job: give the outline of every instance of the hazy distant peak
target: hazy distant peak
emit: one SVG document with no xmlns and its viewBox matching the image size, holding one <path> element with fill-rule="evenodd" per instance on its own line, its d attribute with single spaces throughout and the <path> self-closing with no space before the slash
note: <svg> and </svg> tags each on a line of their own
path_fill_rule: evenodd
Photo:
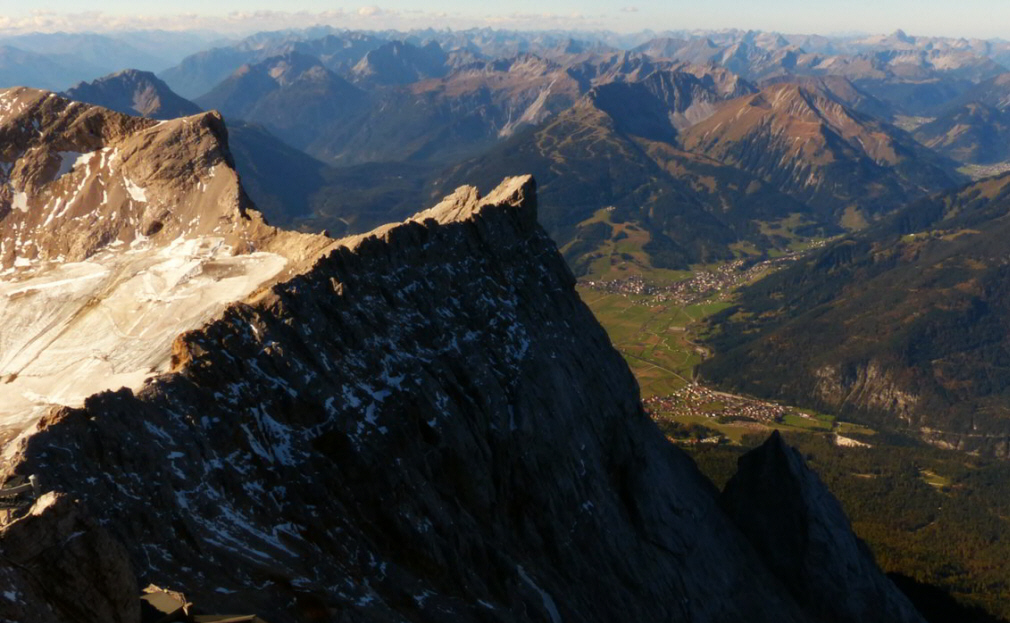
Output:
<svg viewBox="0 0 1010 623">
<path fill-rule="evenodd" d="M 352 73 L 357 80 L 383 85 L 406 84 L 428 78 L 435 78 L 445 76 L 448 70 L 448 56 L 437 42 L 432 41 L 421 48 L 401 41 L 391 41 L 367 53 L 361 61 L 354 66 Z"/>
<path fill-rule="evenodd" d="M 197 114 L 202 111 L 198 106 L 174 93 L 165 83 L 150 72 L 133 69 L 126 69 L 90 82 L 81 82 L 68 89 L 64 95 L 71 99 L 97 105 L 128 114 L 160 119 L 169 119 Z"/>
</svg>

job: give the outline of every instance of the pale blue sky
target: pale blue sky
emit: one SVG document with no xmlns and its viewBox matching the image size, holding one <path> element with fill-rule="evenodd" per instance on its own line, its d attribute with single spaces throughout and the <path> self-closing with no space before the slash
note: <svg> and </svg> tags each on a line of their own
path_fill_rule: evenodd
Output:
<svg viewBox="0 0 1010 623">
<path fill-rule="evenodd" d="M 315 20 L 350 27 L 408 27 L 429 25 L 459 28 L 476 25 L 528 28 L 532 27 L 605 28 L 619 31 L 679 29 L 750 28 L 783 32 L 827 34 L 856 31 L 881 34 L 901 28 L 910 34 L 1010 38 L 1010 2 L 1003 0 L 623 0 L 614 3 L 601 0 L 512 0 L 490 3 L 467 0 L 369 0 L 354 4 L 320 0 L 174 0 L 156 3 L 137 0 L 36 0 L 28 10 L 25 0 L 0 0 L 0 29 L 13 30 L 103 29 L 145 25 L 181 28 L 187 25 L 231 29 L 260 29 L 274 20 L 281 27 Z M 270 15 L 252 13 L 268 11 Z"/>
</svg>

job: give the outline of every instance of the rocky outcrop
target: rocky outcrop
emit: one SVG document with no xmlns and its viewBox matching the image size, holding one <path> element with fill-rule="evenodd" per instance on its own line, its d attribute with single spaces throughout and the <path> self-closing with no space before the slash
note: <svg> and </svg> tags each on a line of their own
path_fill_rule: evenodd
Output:
<svg viewBox="0 0 1010 623">
<path fill-rule="evenodd" d="M 180 237 L 215 236 L 244 253 L 274 234 L 252 210 L 233 169 L 227 146 L 227 130 L 219 114 L 208 113 L 161 123 L 71 101 L 43 91 L 17 88 L 0 91 L 0 269 L 27 269 L 40 262 L 80 262 L 111 246 L 167 243 Z"/>
<path fill-rule="evenodd" d="M 243 188 L 255 205 L 271 224 L 292 229 L 294 220 L 311 215 L 319 193 L 328 185 L 326 165 L 283 142 L 260 125 L 229 118 L 227 126 L 228 150 L 234 161 L 234 166 L 242 181 Z M 82 83 L 64 93 L 65 97 L 127 114 L 165 120 L 201 114 L 199 107 L 177 95 L 152 74 L 135 70 L 125 70 L 98 79 L 90 83 Z"/>
<path fill-rule="evenodd" d="M 727 484 L 721 498 L 723 506 L 771 569 L 814 621 L 912 622 L 921 623 L 923 619 L 908 600 L 877 567 L 869 550 L 854 534 L 841 506 L 804 462 L 798 451 L 786 445 L 776 430 L 764 444 L 740 458 L 738 472 Z"/>
<path fill-rule="evenodd" d="M 19 521 L 0 529 L 0 620 L 39 623 L 58 623 L 66 621 L 100 621 L 112 623 L 135 623 L 140 620 L 139 590 L 126 548 L 117 541 L 76 502 L 63 494 L 49 493 L 37 500 L 27 515 Z"/>
<path fill-rule="evenodd" d="M 814 396 L 830 409 L 838 411 L 849 410 L 869 412 L 886 412 L 905 422 L 912 422 L 919 398 L 910 392 L 903 390 L 901 384 L 895 381 L 893 372 L 875 361 L 842 367 L 829 365 L 816 369 L 811 376 L 815 379 Z"/>
</svg>

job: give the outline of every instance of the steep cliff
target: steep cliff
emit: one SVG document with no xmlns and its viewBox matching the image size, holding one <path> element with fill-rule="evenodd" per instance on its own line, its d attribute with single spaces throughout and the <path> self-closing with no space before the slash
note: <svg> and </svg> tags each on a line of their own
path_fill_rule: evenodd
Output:
<svg viewBox="0 0 1010 623">
<path fill-rule="evenodd" d="M 353 620 L 697 620 L 799 620 L 795 609 L 716 505 L 714 491 L 685 456 L 667 444 L 641 409 L 633 377 L 573 288 L 574 281 L 552 243 L 537 224 L 532 180 L 516 177 L 482 200 L 468 187 L 410 221 L 347 241 L 308 272 L 226 312 L 221 319 L 176 340 L 173 373 L 159 377 L 135 393 L 125 390 L 91 397 L 83 409 L 56 409 L 40 423 L 38 432 L 7 449 L 14 473 L 39 473 L 49 488 L 69 493 L 128 549 L 141 582 L 174 587 L 226 611 L 255 609 L 280 622 L 343 613 Z"/>
<path fill-rule="evenodd" d="M 42 296 L 63 269 L 93 270 L 122 260 L 145 287 L 126 289 L 128 305 L 106 307 L 117 289 L 70 290 L 69 317 L 54 337 L 28 341 L 52 367 L 68 353 L 78 358 L 44 378 L 70 384 L 100 378 L 108 390 L 124 385 L 117 376 L 97 374 L 86 362 L 148 363 L 123 388 L 65 401 L 36 399 L 18 380 L 45 375 L 10 373 L 2 387 L 28 404 L 4 403 L 14 439 L 4 443 L 0 477 L 8 486 L 34 474 L 47 492 L 24 515 L 0 527 L 1 616 L 20 621 L 136 621 L 138 587 L 157 583 L 219 612 L 258 612 L 271 621 L 804 621 L 808 616 L 722 509 L 712 486 L 681 451 L 668 444 L 644 411 L 630 370 L 577 294 L 571 272 L 538 222 L 533 178 L 510 178 L 484 199 L 467 186 L 409 220 L 341 241 L 281 232 L 265 226 L 245 203 L 214 114 L 159 124 L 103 113 L 97 119 L 129 127 L 94 144 L 156 149 L 154 153 L 68 171 L 78 183 L 135 184 L 144 196 L 81 203 L 77 209 L 94 216 L 62 231 L 80 242 L 111 220 L 110 236 L 73 262 L 13 261 L 0 285 L 35 283 L 22 296 L 7 291 L 4 309 L 19 309 L 26 328 L 39 329 L 18 302 Z M 25 212 L 9 210 L 0 223 L 5 242 L 35 227 L 39 258 L 64 240 L 44 227 L 50 205 L 37 197 L 63 191 L 42 176 Z M 157 341 L 138 342 L 136 333 L 97 329 L 74 319 L 121 311 L 128 320 L 138 304 L 143 322 L 159 325 Z M 244 260 L 266 253 L 275 264 L 238 272 L 254 280 L 245 288 L 227 288 L 228 258 Z M 190 265 L 163 290 L 144 289 L 159 273 L 160 259 Z M 22 173 L 41 159 L 15 161 L 9 189 L 25 188 Z M 159 208 L 166 215 L 157 231 L 138 232 L 137 225 Z M 64 347 L 71 337 L 76 345 L 99 344 L 98 355 Z M 212 185 L 199 162 L 218 165 Z M 192 282 L 196 299 L 175 306 Z M 176 315 L 207 299 L 200 315 Z M 182 250 L 214 242 L 208 255 Z M 31 103 L 51 99 L 29 93 Z"/>
</svg>

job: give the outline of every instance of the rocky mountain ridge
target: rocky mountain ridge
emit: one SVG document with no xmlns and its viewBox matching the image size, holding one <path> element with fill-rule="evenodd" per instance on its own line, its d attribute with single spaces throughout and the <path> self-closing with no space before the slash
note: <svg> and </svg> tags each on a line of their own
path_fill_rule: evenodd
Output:
<svg viewBox="0 0 1010 623">
<path fill-rule="evenodd" d="M 574 278 L 537 221 L 535 187 L 530 177 L 508 179 L 484 199 L 468 186 L 406 222 L 335 243 L 311 268 L 243 298 L 173 343 L 171 368 L 136 388 L 95 394 L 80 408 L 49 408 L 32 431 L 4 448 L 4 481 L 37 474 L 48 491 L 26 516 L 0 529 L 0 544 L 11 557 L 0 561 L 13 597 L 0 601 L 0 615 L 17 621 L 136 620 L 136 588 L 154 581 L 224 611 L 258 611 L 271 620 L 562 621 L 567 620 L 810 621 L 718 506 L 715 491 L 683 453 L 668 444 L 644 412 L 630 371 L 574 290 Z M 308 239 L 293 239 L 317 257 Z"/>
<path fill-rule="evenodd" d="M 67 98 L 87 103 L 91 103 L 136 116 L 165 120 L 198 114 L 202 111 L 198 106 L 177 95 L 162 81 L 150 72 L 126 69 L 90 82 L 79 82 L 62 94 Z"/>
<path fill-rule="evenodd" d="M 868 222 L 881 212 L 889 212 L 908 199 L 953 186 L 962 181 L 953 164 L 928 151 L 899 129 L 851 110 L 825 92 L 806 86 L 776 83 L 756 94 L 736 99 L 705 120 L 691 127 L 681 138 L 686 149 L 743 169 L 824 213 L 833 214 L 840 222 L 846 210 L 857 213 Z"/>
</svg>

